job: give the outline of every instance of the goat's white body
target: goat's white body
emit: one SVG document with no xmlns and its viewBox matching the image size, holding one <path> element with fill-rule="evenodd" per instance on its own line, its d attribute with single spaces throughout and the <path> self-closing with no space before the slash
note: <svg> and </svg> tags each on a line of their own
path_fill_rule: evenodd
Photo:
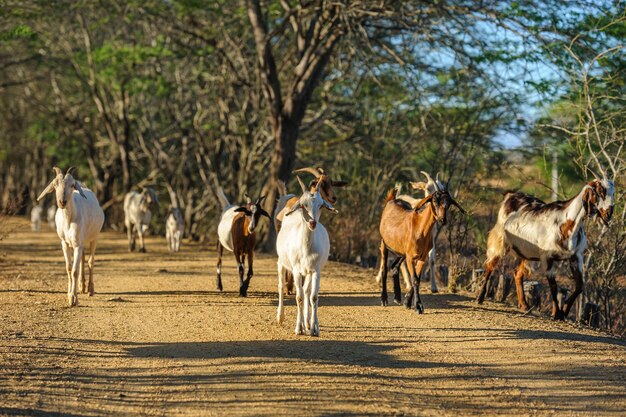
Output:
<svg viewBox="0 0 626 417">
<path fill-rule="evenodd" d="M 149 209 L 145 211 L 141 210 L 139 202 L 141 199 L 141 194 L 133 191 L 126 194 L 124 201 L 124 209 L 126 222 L 131 224 L 137 226 L 141 225 L 143 231 L 147 230 L 147 227 L 151 221 L 152 215 L 151 211 Z"/>
<path fill-rule="evenodd" d="M 73 206 L 71 212 L 68 208 L 56 210 L 55 220 L 57 232 L 60 239 L 72 248 L 75 248 L 82 245 L 96 240 L 104 222 L 104 214 L 96 198 L 94 193 L 83 185 L 83 190 L 86 198 L 83 198 L 78 191 L 73 191 L 72 196 Z"/>
<path fill-rule="evenodd" d="M 167 219 L 166 224 L 166 240 L 168 243 L 168 247 L 170 252 L 178 252 L 180 249 L 180 245 L 184 229 L 184 220 L 181 211 L 178 209 L 173 209 Z"/>
<path fill-rule="evenodd" d="M 232 252 L 234 248 L 232 237 L 232 227 L 234 218 L 237 216 L 238 212 L 234 211 L 239 207 L 229 204 L 223 212 L 220 218 L 220 221 L 218 225 L 218 237 L 221 244 L 227 250 Z"/>
<path fill-rule="evenodd" d="M 66 263 L 66 267 L 68 275 L 68 302 L 70 306 L 77 305 L 77 284 L 84 289 L 83 256 L 85 245 L 89 244 L 90 251 L 89 266 L 90 272 L 88 293 L 93 296 L 93 271 L 95 247 L 96 241 L 104 222 L 104 213 L 98 202 L 94 193 L 82 184 L 82 189 L 85 197 L 81 196 L 78 191 L 73 191 L 71 201 L 64 209 L 59 208 L 56 212 L 55 219 L 57 234 L 61 241 Z"/>
<path fill-rule="evenodd" d="M 56 215 L 57 207 L 53 205 L 52 205 L 48 208 L 47 213 L 47 218 L 48 226 L 52 229 L 56 229 L 56 225 L 55 220 Z"/>
<path fill-rule="evenodd" d="M 147 233 L 152 216 L 151 210 L 149 208 L 145 210 L 141 207 L 142 194 L 132 191 L 125 195 L 124 202 L 125 225 L 131 250 L 134 248 L 134 232 L 136 232 L 140 239 L 141 250 L 145 252 L 144 238 L 144 234 Z"/>
<path fill-rule="evenodd" d="M 587 242 L 585 233 L 581 226 L 585 213 L 582 205 L 582 191 L 565 210 L 559 211 L 554 210 L 539 214 L 519 210 L 506 215 L 504 205 L 500 209 L 498 217 L 498 224 L 502 227 L 505 251 L 512 248 L 525 259 L 541 261 L 544 267 L 547 259 L 564 260 L 569 259 L 576 254 L 582 257 Z M 560 225 L 569 220 L 573 222 L 573 229 L 567 239 L 563 240 L 561 234 Z"/>
<path fill-rule="evenodd" d="M 283 271 L 288 269 L 293 275 L 296 288 L 296 297 L 298 305 L 298 311 L 295 330 L 295 334 L 303 334 L 305 329 L 310 331 L 310 335 L 319 335 L 319 327 L 317 315 L 318 296 L 320 287 L 321 271 L 328 259 L 330 246 L 328 233 L 322 224 L 318 223 L 314 230 L 310 230 L 306 222 L 300 214 L 293 214 L 283 218 L 282 225 L 277 237 L 276 247 L 278 256 L 278 273 L 279 301 L 277 319 L 280 324 L 284 319 L 284 307 L 283 303 L 284 291 Z"/>
<path fill-rule="evenodd" d="M 31 210 L 31 227 L 32 231 L 40 231 L 43 214 L 43 207 L 40 205 L 35 205 Z"/>
</svg>

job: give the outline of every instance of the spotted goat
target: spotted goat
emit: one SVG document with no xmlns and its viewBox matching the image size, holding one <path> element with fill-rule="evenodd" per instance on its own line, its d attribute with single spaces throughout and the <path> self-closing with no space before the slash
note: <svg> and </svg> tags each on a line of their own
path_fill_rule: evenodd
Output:
<svg viewBox="0 0 626 417">
<path fill-rule="evenodd" d="M 490 232 L 488 238 L 484 277 L 477 298 L 477 303 L 483 303 L 486 294 L 487 284 L 495 269 L 508 252 L 512 250 L 515 255 L 520 261 L 515 273 L 515 281 L 519 308 L 523 310 L 530 309 L 523 294 L 523 280 L 529 261 L 539 261 L 547 277 L 550 288 L 552 303 L 552 318 L 556 320 L 564 320 L 583 288 L 582 270 L 583 254 L 587 244 L 583 223 L 584 218 L 599 218 L 607 227 L 611 219 L 614 205 L 613 199 L 615 191 L 613 181 L 604 178 L 593 180 L 585 184 L 580 192 L 569 200 L 546 203 L 530 195 L 519 192 L 507 192 L 499 211 L 497 222 Z M 575 289 L 565 302 L 562 310 L 557 299 L 558 288 L 555 280 L 556 264 L 568 260 L 575 284 Z"/>
</svg>

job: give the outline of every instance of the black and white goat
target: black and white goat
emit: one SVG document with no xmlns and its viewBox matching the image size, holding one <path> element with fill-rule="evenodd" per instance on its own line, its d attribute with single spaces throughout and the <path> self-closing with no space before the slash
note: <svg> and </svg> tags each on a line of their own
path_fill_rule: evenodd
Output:
<svg viewBox="0 0 626 417">
<path fill-rule="evenodd" d="M 521 261 L 515 273 L 515 279 L 519 308 L 525 310 L 530 309 L 523 294 L 523 279 L 528 261 L 539 261 L 546 274 L 550 287 L 552 302 L 552 317 L 556 320 L 562 320 L 566 318 L 574 302 L 583 289 L 582 267 L 583 263 L 583 254 L 587 244 L 583 221 L 586 217 L 599 217 L 606 226 L 612 217 L 615 191 L 613 181 L 606 179 L 595 179 L 584 185 L 581 191 L 569 200 L 546 203 L 530 195 L 519 192 L 507 192 L 499 211 L 497 223 L 489 233 L 487 245 L 487 256 L 483 281 L 476 301 L 481 304 L 484 300 L 488 281 L 500 261 L 511 249 Z M 562 311 L 557 300 L 557 284 L 555 280 L 555 265 L 561 261 L 569 261 L 570 267 L 575 283 L 575 289 L 566 301 Z"/>
</svg>

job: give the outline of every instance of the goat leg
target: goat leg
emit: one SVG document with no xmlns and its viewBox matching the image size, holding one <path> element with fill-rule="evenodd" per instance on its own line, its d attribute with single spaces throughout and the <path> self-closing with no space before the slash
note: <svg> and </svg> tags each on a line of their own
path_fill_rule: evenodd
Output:
<svg viewBox="0 0 626 417">
<path fill-rule="evenodd" d="M 388 250 L 384 242 L 381 239 L 381 244 L 380 248 L 381 254 L 381 304 L 383 306 L 388 306 L 388 297 L 386 285 L 387 281 L 387 270 Z"/>
<path fill-rule="evenodd" d="M 402 296 L 400 286 L 399 276 L 400 272 L 400 266 L 404 258 L 399 256 L 392 264 L 392 273 L 394 289 L 394 304 L 402 304 Z"/>
<path fill-rule="evenodd" d="M 415 309 L 418 314 L 423 314 L 424 312 L 423 304 L 422 304 L 419 292 L 420 280 L 424 265 L 424 261 L 418 261 L 415 269 L 413 272 L 413 288 L 415 300 Z"/>
</svg>

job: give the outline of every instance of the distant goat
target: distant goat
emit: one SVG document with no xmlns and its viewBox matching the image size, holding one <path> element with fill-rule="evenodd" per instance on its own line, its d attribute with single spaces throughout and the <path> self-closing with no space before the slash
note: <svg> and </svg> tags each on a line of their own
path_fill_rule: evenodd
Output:
<svg viewBox="0 0 626 417">
<path fill-rule="evenodd" d="M 301 335 L 307 330 L 311 336 L 319 336 L 319 328 L 317 311 L 318 307 L 318 295 L 320 287 L 321 270 L 327 261 L 329 254 L 330 246 L 328 234 L 323 225 L 319 223 L 320 209 L 324 207 L 331 211 L 336 212 L 332 205 L 322 198 L 319 191 L 320 181 L 313 190 L 309 192 L 298 176 L 297 178 L 302 190 L 302 195 L 292 206 L 290 210 L 284 213 L 283 223 L 277 237 L 276 245 L 278 256 L 278 286 L 279 302 L 277 314 L 277 322 L 282 323 L 284 316 L 284 270 L 290 271 L 293 275 L 296 288 L 296 299 L 298 308 L 295 333 Z"/>
<path fill-rule="evenodd" d="M 98 202 L 94 193 L 83 185 L 74 179 L 76 168 L 71 167 L 64 176 L 60 168 L 53 167 L 57 177 L 42 191 L 37 200 L 38 202 L 47 194 L 55 190 L 57 209 L 55 218 L 57 233 L 61 241 L 66 264 L 66 269 L 68 276 L 68 305 L 74 306 L 78 305 L 77 286 L 78 284 L 82 293 L 88 292 L 91 297 L 94 293 L 93 275 L 96 240 L 104 222 L 104 213 Z M 89 272 L 89 281 L 87 286 L 85 282 L 84 265 L 85 256 L 84 249 L 85 244 L 89 244 L 90 254 L 88 262 Z"/>
<path fill-rule="evenodd" d="M 43 207 L 40 205 L 35 205 L 31 210 L 31 230 L 34 231 L 40 231 L 41 227 L 42 220 L 43 214 Z"/>
<path fill-rule="evenodd" d="M 130 253 L 135 249 L 136 236 L 138 235 L 140 240 L 140 252 L 146 252 L 144 240 L 144 234 L 148 229 L 152 216 L 152 211 L 158 203 L 158 199 L 155 192 L 152 188 L 146 188 L 140 193 L 133 191 L 126 194 L 124 200 L 125 225 L 127 232 Z"/>
<path fill-rule="evenodd" d="M 552 298 L 552 317 L 556 320 L 565 320 L 574 302 L 583 289 L 582 271 L 583 255 L 587 242 L 583 226 L 583 218 L 599 216 L 606 226 L 612 217 L 613 207 L 614 186 L 613 181 L 606 179 L 595 179 L 584 185 L 581 191 L 569 200 L 546 203 L 530 195 L 519 192 L 507 192 L 499 211 L 497 222 L 488 235 L 485 271 L 481 288 L 477 298 L 478 303 L 483 303 L 486 294 L 487 282 L 502 259 L 511 249 L 521 261 L 515 273 L 515 278 L 519 309 L 529 310 L 523 291 L 523 279 L 528 261 L 539 261 L 547 276 Z M 555 280 L 555 267 L 557 263 L 568 259 L 576 288 L 565 302 L 564 311 L 560 308 L 557 299 L 557 284 Z"/>
<path fill-rule="evenodd" d="M 309 185 L 310 192 L 314 192 L 314 190 L 318 190 L 322 198 L 331 204 L 335 204 L 337 200 L 333 187 L 343 187 L 349 184 L 344 181 L 338 181 L 332 180 L 330 176 L 326 173 L 324 169 L 320 167 L 306 167 L 292 171 L 294 174 L 301 173 L 309 173 L 315 177 Z M 296 204 L 299 198 L 294 194 L 287 194 L 285 184 L 280 181 L 279 194 L 279 200 L 274 212 L 274 224 L 277 235 L 280 230 L 284 215 L 287 212 Z M 284 276 L 288 295 L 293 293 L 293 277 L 287 270 Z"/>
<path fill-rule="evenodd" d="M 47 212 L 47 219 L 48 225 L 50 228 L 55 229 L 56 227 L 55 221 L 55 217 L 57 209 L 56 205 L 52 205 L 48 207 Z"/>
<path fill-rule="evenodd" d="M 217 275 L 216 285 L 219 291 L 223 290 L 221 275 L 221 270 L 223 250 L 225 248 L 233 253 L 237 262 L 240 280 L 240 296 L 246 297 L 250 281 L 253 275 L 253 260 L 256 237 L 255 229 L 258 223 L 260 216 L 265 216 L 269 219 L 269 215 L 260 205 L 265 197 L 261 196 L 254 202 L 246 195 L 247 203 L 242 206 L 236 206 L 229 203 L 221 187 L 218 187 L 218 197 L 223 209 L 221 217 L 218 225 L 218 252 Z M 246 256 L 248 256 L 248 273 L 244 281 L 244 265 Z"/>
<path fill-rule="evenodd" d="M 413 206 L 402 200 L 396 199 L 397 190 L 392 189 L 388 194 L 380 222 L 381 244 L 381 263 L 383 267 L 381 277 L 382 282 L 381 301 L 382 305 L 387 305 L 387 291 L 386 287 L 388 254 L 390 250 L 398 256 L 398 260 L 393 267 L 394 271 L 394 298 L 396 302 L 400 303 L 400 292 L 397 266 L 399 262 L 405 261 L 412 280 L 412 290 L 405 295 L 405 306 L 410 309 L 413 304 L 418 313 L 423 313 L 423 308 L 419 294 L 419 284 L 420 276 L 429 253 L 432 248 L 432 230 L 436 221 L 441 226 L 445 225 L 447 210 L 450 205 L 456 206 L 464 213 L 463 209 L 451 196 L 445 188 L 436 191 Z"/>
<path fill-rule="evenodd" d="M 169 215 L 166 222 L 166 240 L 168 244 L 168 248 L 170 252 L 178 252 L 180 249 L 180 245 L 182 237 L 184 230 L 184 221 L 182 213 L 180 209 L 176 207 L 172 207 Z"/>
</svg>

